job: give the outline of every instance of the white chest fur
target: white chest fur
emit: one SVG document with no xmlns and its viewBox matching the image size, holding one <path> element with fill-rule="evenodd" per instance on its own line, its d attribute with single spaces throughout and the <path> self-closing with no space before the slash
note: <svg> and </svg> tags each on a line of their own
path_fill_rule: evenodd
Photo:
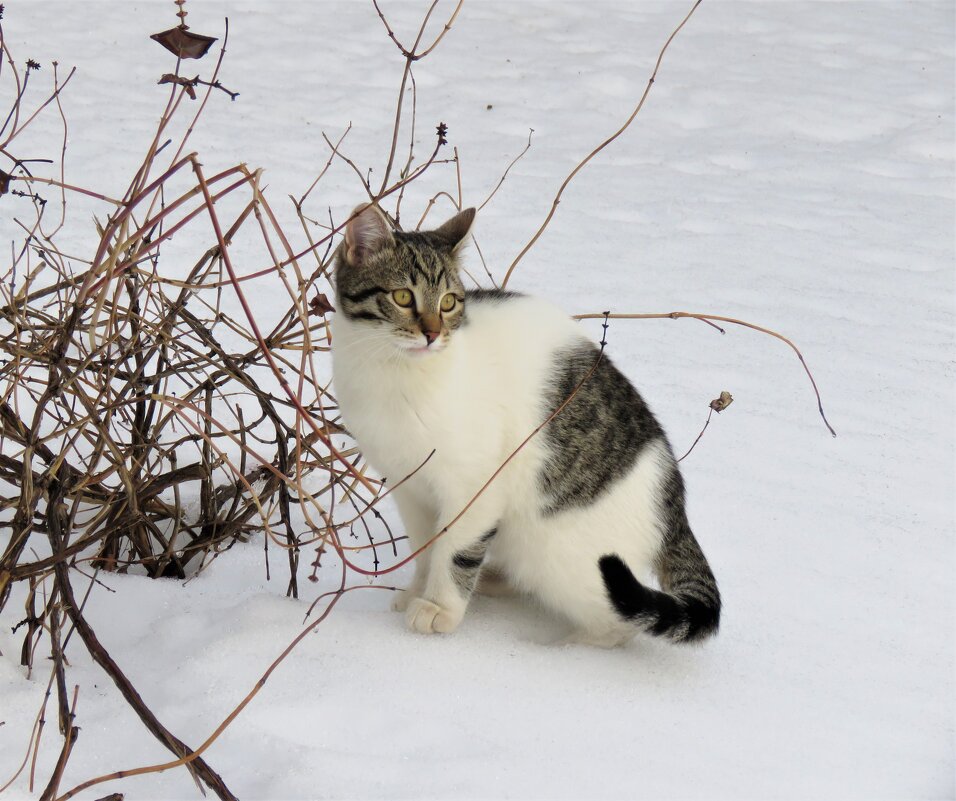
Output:
<svg viewBox="0 0 956 801">
<path fill-rule="evenodd" d="M 422 473 L 433 484 L 459 483 L 462 492 L 477 490 L 547 414 L 542 405 L 542 391 L 548 379 L 555 350 L 581 335 L 572 321 L 545 302 L 528 298 L 501 304 L 482 303 L 469 310 L 469 320 L 455 332 L 444 352 L 411 357 L 389 346 L 387 332 L 337 317 L 333 322 L 333 360 L 335 388 L 345 421 L 372 465 L 393 483 L 414 470 L 434 451 Z M 534 461 L 541 455 L 535 442 L 514 460 L 518 463 Z M 523 482 L 513 490 L 527 494 L 532 489 Z"/>
</svg>

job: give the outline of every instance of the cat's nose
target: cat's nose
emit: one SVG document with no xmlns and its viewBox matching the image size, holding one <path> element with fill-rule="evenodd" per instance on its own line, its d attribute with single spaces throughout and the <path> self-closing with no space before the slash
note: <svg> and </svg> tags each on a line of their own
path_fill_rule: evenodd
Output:
<svg viewBox="0 0 956 801">
<path fill-rule="evenodd" d="M 426 340 L 428 346 L 432 345 L 439 336 L 441 331 L 441 320 L 438 314 L 430 312 L 424 312 L 418 320 L 420 329 Z"/>
</svg>

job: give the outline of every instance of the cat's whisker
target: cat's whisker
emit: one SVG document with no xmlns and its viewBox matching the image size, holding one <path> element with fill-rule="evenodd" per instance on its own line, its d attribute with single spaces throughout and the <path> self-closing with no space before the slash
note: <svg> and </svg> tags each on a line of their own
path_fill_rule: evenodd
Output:
<svg viewBox="0 0 956 801">
<path fill-rule="evenodd" d="M 346 344 L 341 348 L 343 352 L 360 349 L 362 357 L 375 356 L 384 352 L 391 348 L 395 348 L 394 342 L 388 337 L 371 336 L 364 339 Z"/>
</svg>

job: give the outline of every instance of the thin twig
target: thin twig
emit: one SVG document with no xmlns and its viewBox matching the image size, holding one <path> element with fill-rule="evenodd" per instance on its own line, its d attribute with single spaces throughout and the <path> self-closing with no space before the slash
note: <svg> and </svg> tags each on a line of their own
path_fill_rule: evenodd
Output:
<svg viewBox="0 0 956 801">
<path fill-rule="evenodd" d="M 550 209 L 544 221 L 530 240 L 516 257 L 509 267 L 501 284 L 502 289 L 506 288 L 509 281 L 517 265 L 526 254 L 536 243 L 553 218 L 565 189 L 579 172 L 599 153 L 627 130 L 642 108 L 653 84 L 665 53 L 671 42 L 688 21 L 703 0 L 696 0 L 689 12 L 669 36 L 660 52 L 653 71 L 645 89 L 637 105 L 623 125 L 613 134 L 588 154 L 571 172 L 564 180 L 554 198 Z"/>
<path fill-rule="evenodd" d="M 680 312 L 675 311 L 668 313 L 632 314 L 611 314 L 610 319 L 673 319 L 690 318 L 713 324 L 714 320 L 744 327 L 767 334 L 787 344 L 797 356 L 810 381 L 817 400 L 819 414 L 832 436 L 837 437 L 836 432 L 830 424 L 824 412 L 820 394 L 813 376 L 801 352 L 791 340 L 776 331 L 741 320 L 724 316 L 698 313 Z M 574 319 L 580 320 L 603 317 L 603 314 L 590 313 L 575 315 Z"/>
</svg>

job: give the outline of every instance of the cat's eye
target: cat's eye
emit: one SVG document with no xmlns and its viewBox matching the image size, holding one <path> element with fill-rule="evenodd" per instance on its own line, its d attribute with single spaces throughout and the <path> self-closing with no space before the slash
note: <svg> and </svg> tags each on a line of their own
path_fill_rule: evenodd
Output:
<svg viewBox="0 0 956 801">
<path fill-rule="evenodd" d="M 440 305 L 441 311 L 445 312 L 449 312 L 453 310 L 457 302 L 456 295 L 449 293 L 442 298 Z"/>
<path fill-rule="evenodd" d="M 414 302 L 414 297 L 411 291 L 407 289 L 399 289 L 392 292 L 392 297 L 396 304 L 401 307 L 408 308 L 412 306 Z"/>
</svg>

